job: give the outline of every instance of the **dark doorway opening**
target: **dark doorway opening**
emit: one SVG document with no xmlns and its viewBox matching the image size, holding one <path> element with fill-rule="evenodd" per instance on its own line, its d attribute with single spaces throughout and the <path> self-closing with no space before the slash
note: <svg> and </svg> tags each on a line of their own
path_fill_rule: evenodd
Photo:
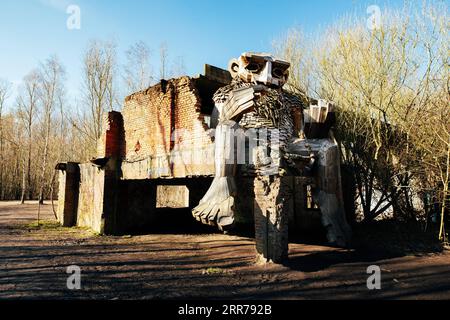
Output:
<svg viewBox="0 0 450 320">
<path fill-rule="evenodd" d="M 207 234 L 220 232 L 216 227 L 208 226 L 201 223 L 195 220 L 191 213 L 191 209 L 196 206 L 208 189 L 213 179 L 208 177 L 203 178 L 195 177 L 196 178 L 141 180 L 122 180 L 120 183 L 119 207 L 117 215 L 118 234 L 122 235 L 127 234 L 137 235 L 148 234 Z"/>
</svg>

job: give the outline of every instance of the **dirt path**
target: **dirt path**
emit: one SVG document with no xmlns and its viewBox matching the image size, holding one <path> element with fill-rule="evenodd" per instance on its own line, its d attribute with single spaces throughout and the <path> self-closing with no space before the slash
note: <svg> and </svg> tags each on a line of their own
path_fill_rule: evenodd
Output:
<svg viewBox="0 0 450 320">
<path fill-rule="evenodd" d="M 14 202 L 1 202 L 0 207 L 0 299 L 10 298 L 43 299 L 166 299 L 189 298 L 238 299 L 361 299 L 383 298 L 396 299 L 450 299 L 450 253 L 388 258 L 380 254 L 372 254 L 312 245 L 290 244 L 290 259 L 286 266 L 257 266 L 253 264 L 254 248 L 252 239 L 218 234 L 198 235 L 163 234 L 128 237 L 100 237 L 87 230 L 62 228 L 47 224 L 39 229 L 30 225 L 36 217 L 36 204 L 19 205 Z M 374 263 L 382 268 L 382 290 L 371 290 L 366 287 L 366 268 Z M 79 265 L 82 271 L 81 290 L 69 291 L 66 286 L 66 268 L 70 265 Z M 50 205 L 45 205 L 42 214 L 45 220 L 54 220 Z"/>
</svg>

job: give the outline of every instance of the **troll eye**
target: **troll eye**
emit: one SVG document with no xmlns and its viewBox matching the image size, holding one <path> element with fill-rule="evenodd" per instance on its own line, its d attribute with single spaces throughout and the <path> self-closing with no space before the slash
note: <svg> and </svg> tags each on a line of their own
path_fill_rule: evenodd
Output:
<svg viewBox="0 0 450 320">
<path fill-rule="evenodd" d="M 277 78 L 282 78 L 284 74 L 284 71 L 280 68 L 274 68 L 272 71 L 272 75 Z"/>
<path fill-rule="evenodd" d="M 261 68 L 259 64 L 255 63 L 251 63 L 245 68 L 249 71 L 255 73 L 261 70 L 259 69 Z"/>
</svg>

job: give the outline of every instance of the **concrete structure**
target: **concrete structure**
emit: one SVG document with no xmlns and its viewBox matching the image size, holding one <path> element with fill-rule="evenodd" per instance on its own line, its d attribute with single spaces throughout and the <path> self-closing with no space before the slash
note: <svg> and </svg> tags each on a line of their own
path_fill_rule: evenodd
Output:
<svg viewBox="0 0 450 320">
<path fill-rule="evenodd" d="M 75 226 L 78 207 L 80 176 L 80 169 L 78 164 L 70 162 L 63 164 L 59 164 L 56 169 L 60 170 L 59 180 L 58 208 L 57 213 L 58 221 L 62 226 L 66 227 Z"/>
<path fill-rule="evenodd" d="M 167 80 L 163 80 L 156 85 L 126 97 L 122 112 L 111 112 L 105 117 L 102 137 L 98 141 L 97 158 L 88 163 L 78 164 L 72 163 L 60 164 L 58 211 L 59 221 L 66 226 L 87 226 L 99 233 L 117 235 L 144 229 L 158 223 L 162 207 L 196 207 L 210 187 L 215 175 L 214 153 L 215 139 L 212 133 L 218 122 L 213 99 L 214 92 L 232 82 L 229 72 L 207 65 L 204 75 Z M 336 143 L 328 137 L 329 128 L 332 124 L 333 113 L 330 109 L 316 117 L 312 107 L 306 120 L 310 124 L 305 131 L 303 121 L 294 121 L 297 140 L 289 144 L 289 152 L 298 156 L 293 160 L 304 174 L 281 176 L 256 176 L 247 172 L 246 166 L 238 166 L 235 178 L 239 191 L 235 196 L 233 208 L 235 212 L 234 225 L 254 225 L 258 260 L 280 262 L 287 257 L 288 231 L 300 231 L 322 225 L 327 229 L 329 241 L 343 245 L 342 239 L 338 239 L 340 222 L 336 223 L 336 208 L 343 208 L 342 191 L 340 185 L 339 155 Z M 314 172 L 306 172 L 313 169 L 307 164 L 315 159 Z M 292 109 L 292 119 L 298 118 L 297 110 Z M 324 205 L 325 211 L 317 207 Z"/>
</svg>

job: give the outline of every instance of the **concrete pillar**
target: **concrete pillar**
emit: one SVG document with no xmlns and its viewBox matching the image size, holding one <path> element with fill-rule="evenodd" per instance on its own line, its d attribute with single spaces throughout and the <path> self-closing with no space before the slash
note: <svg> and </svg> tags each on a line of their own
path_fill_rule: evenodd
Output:
<svg viewBox="0 0 450 320">
<path fill-rule="evenodd" d="M 58 165 L 59 173 L 59 182 L 58 205 L 57 213 L 58 221 L 63 227 L 71 227 L 75 225 L 77 220 L 77 213 L 80 178 L 80 171 L 78 163 L 68 162 L 70 163 L 63 163 Z"/>
<path fill-rule="evenodd" d="M 118 224 L 118 209 L 120 174 L 120 163 L 117 158 L 109 158 L 107 165 L 103 169 L 103 203 L 101 215 L 101 225 L 100 232 L 101 234 L 114 235 L 118 233 L 121 227 Z"/>
<path fill-rule="evenodd" d="M 255 177 L 254 187 L 255 199 L 254 211 L 255 227 L 255 236 L 257 256 L 257 263 L 265 263 L 269 262 L 280 263 L 288 257 L 288 229 L 289 211 L 292 210 L 292 196 L 288 186 L 292 181 L 291 177 L 269 176 Z"/>
</svg>

